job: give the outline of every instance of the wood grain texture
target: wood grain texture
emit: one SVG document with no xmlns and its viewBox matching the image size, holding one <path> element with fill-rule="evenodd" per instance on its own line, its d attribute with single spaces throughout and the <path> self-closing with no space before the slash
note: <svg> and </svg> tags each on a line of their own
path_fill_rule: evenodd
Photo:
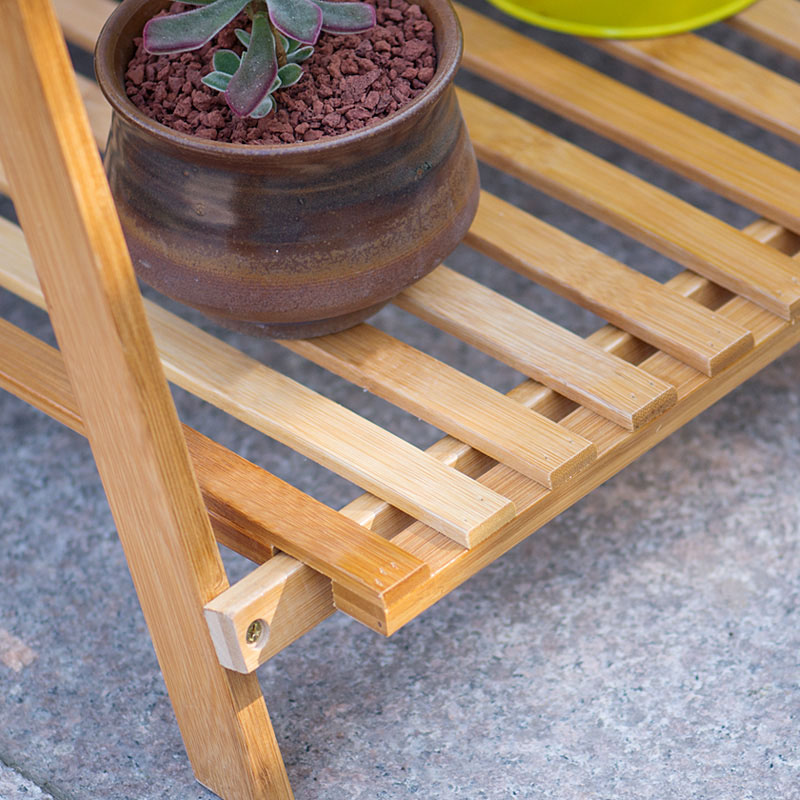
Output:
<svg viewBox="0 0 800 800">
<path fill-rule="evenodd" d="M 393 538 L 411 529 L 414 523 L 394 509 L 373 496 L 362 495 L 340 510 L 383 535 Z M 533 380 L 526 380 L 508 393 L 514 399 L 555 420 L 564 420 L 575 408 L 562 396 Z M 717 310 L 732 299 L 731 294 L 713 283 L 687 270 L 675 276 L 666 285 L 683 296 Z M 587 338 L 596 346 L 637 363 L 653 354 L 652 350 L 635 337 L 610 325 L 606 325 Z M 800 237 L 771 222 L 760 220 L 747 227 L 746 234 L 789 255 L 800 252 Z M 447 463 L 455 465 L 475 465 L 473 475 L 478 476 L 486 473 L 494 465 L 475 462 L 475 451 L 451 437 L 446 437 L 430 447 L 428 451 Z M 448 551 L 453 558 L 459 554 L 451 547 Z M 584 495 L 579 491 L 572 498 L 576 499 Z"/>
<path fill-rule="evenodd" d="M 1 0 L 0 64 L 6 79 L 0 83 L 0 148 L 19 216 L 25 228 L 69 375 L 189 756 L 199 781 L 229 798 L 290 798 L 292 793 L 256 678 L 226 671 L 219 665 L 201 609 L 228 584 L 194 475 L 174 408 L 146 320 L 124 240 L 58 23 L 48 0 Z"/>
<path fill-rule="evenodd" d="M 595 447 L 587 441 L 576 437 L 546 418 L 521 406 L 478 381 L 371 326 L 363 325 L 335 335 L 287 342 L 289 349 L 406 410 L 546 486 L 557 485 L 573 476 L 595 458 Z"/>
<path fill-rule="evenodd" d="M 601 445 L 604 465 L 598 462 L 585 473 L 593 474 L 591 485 L 596 485 L 637 455 L 641 449 L 651 446 L 723 392 L 728 391 L 755 370 L 800 338 L 797 326 L 786 325 L 740 298 L 727 298 L 705 280 L 687 272 L 677 276 L 670 282 L 672 289 L 684 296 L 716 306 L 722 303 L 722 313 L 752 326 L 757 333 L 758 347 L 719 377 L 708 379 L 662 353 L 657 353 L 645 359 L 643 366 L 668 376 L 679 384 L 682 396 L 677 406 L 652 425 L 635 433 L 625 433 L 583 408 L 565 415 L 565 423 L 584 429 Z M 408 595 L 411 604 L 390 619 L 389 633 L 395 630 L 479 568 L 475 563 L 466 563 L 463 553 L 435 533 L 426 537 L 424 528 L 416 523 L 390 534 L 391 521 L 376 515 L 380 532 L 419 550 L 418 555 L 427 560 L 433 571 L 431 578 L 419 591 Z M 540 525 L 589 491 L 580 478 L 559 489 L 548 492 L 528 482 L 530 508 L 536 526 Z M 297 585 L 292 600 L 302 617 L 314 607 L 320 621 L 330 612 L 323 603 L 315 604 L 316 589 L 311 575 L 292 570 L 292 575 L 303 576 L 304 586 Z M 628 346 L 636 341 L 629 335 L 607 326 L 593 335 L 598 343 L 618 354 L 629 352 Z M 512 392 L 521 401 L 526 401 L 543 411 L 548 410 L 548 397 L 554 393 L 529 381 Z M 795 250 L 799 243 L 771 224 L 762 222 L 750 227 L 751 234 Z M 511 545 L 498 534 L 484 544 L 486 562 Z M 270 590 L 260 599 L 260 587 L 250 587 L 239 602 L 270 605 Z M 518 484 L 520 501 L 524 483 L 505 470 L 505 481 Z M 503 479 L 503 467 L 489 469 L 494 481 Z M 241 642 L 241 631 L 233 638 L 228 624 L 226 635 L 230 641 Z M 442 443 L 451 442 L 453 448 L 465 446 L 450 439 L 444 439 Z M 523 538 L 525 529 L 521 526 L 513 536 Z M 354 513 L 359 502 L 350 504 Z"/>
<path fill-rule="evenodd" d="M 800 57 L 800 4 L 795 0 L 761 0 L 728 20 L 728 24 L 771 46 L 796 58 Z"/>
<path fill-rule="evenodd" d="M 645 70 L 791 141 L 800 143 L 800 85 L 795 82 L 711 41 L 694 34 L 685 34 L 650 40 L 585 40 L 589 43 L 637 67 Z"/>
<path fill-rule="evenodd" d="M 629 429 L 641 426 L 674 404 L 676 397 L 674 388 L 641 372 L 631 365 L 594 347 L 576 335 L 470 279 L 441 266 L 400 294 L 394 301 L 397 305 L 453 334 L 573 400 L 589 407 L 617 424 Z"/>
<path fill-rule="evenodd" d="M 471 546 L 514 516 L 513 504 L 363 418 L 260 363 L 151 302 L 144 302 L 148 317 L 168 379 L 254 427 L 315 460 L 403 510 L 451 536 L 463 546 Z M 0 283 L 32 303 L 42 305 L 42 297 L 19 231 L 12 223 L 0 219 L 0 251 L 6 256 L 0 266 Z"/>
<path fill-rule="evenodd" d="M 251 672 L 336 611 L 330 580 L 299 561 L 279 553 L 275 558 L 257 568 L 206 605 L 205 615 L 222 666 L 244 673 Z M 255 642 L 248 642 L 247 631 L 254 621 L 261 622 L 263 633 Z"/>
<path fill-rule="evenodd" d="M 795 189 L 799 180 L 797 171 L 756 150 L 613 79 L 531 40 L 461 5 L 456 5 L 465 36 L 464 65 L 482 76 L 590 129 L 654 160 L 744 206 L 795 231 L 800 231 L 800 195 Z"/>
<path fill-rule="evenodd" d="M 345 477 L 419 519 L 423 519 L 461 545 L 469 548 L 514 516 L 513 503 L 430 457 L 410 444 L 334 402 L 271 369 L 155 305 L 148 305 L 148 313 L 168 377 L 180 386 Z"/>
<path fill-rule="evenodd" d="M 476 151 L 482 160 L 605 222 L 691 269 L 787 320 L 796 318 L 800 313 L 800 268 L 783 254 L 766 247 L 732 227 L 670 194 L 474 95 L 461 91 L 459 98 Z"/>
<path fill-rule="evenodd" d="M 359 598 L 354 609 L 356 618 L 383 633 L 390 606 L 421 584 L 428 575 L 428 567 L 390 542 L 242 458 L 184 424 L 183 431 L 218 541 L 257 561 L 267 561 L 275 547 L 309 565 L 334 583 L 333 596 L 346 589 L 348 598 Z M 0 318 L 0 385 L 83 435 L 87 433 L 59 352 Z"/>
<path fill-rule="evenodd" d="M 478 213 L 465 241 L 483 253 L 578 304 L 708 375 L 712 375 L 742 355 L 753 343 L 750 333 L 664 286 L 493 195 L 483 192 Z"/>
</svg>

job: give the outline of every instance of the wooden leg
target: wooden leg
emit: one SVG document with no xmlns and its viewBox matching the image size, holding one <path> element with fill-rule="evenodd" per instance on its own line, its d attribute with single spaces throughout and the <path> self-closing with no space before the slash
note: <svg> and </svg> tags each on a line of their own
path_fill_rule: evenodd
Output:
<svg viewBox="0 0 800 800">
<path fill-rule="evenodd" d="M 56 18 L 48 0 L 0 0 L 0 67 L 5 77 L 0 83 L 0 151 L 75 394 L 190 759 L 199 780 L 227 800 L 289 800 L 292 794 L 257 679 L 224 670 L 219 664 L 203 614 L 203 605 L 226 588 L 228 584 L 142 305 L 122 233 Z"/>
</svg>

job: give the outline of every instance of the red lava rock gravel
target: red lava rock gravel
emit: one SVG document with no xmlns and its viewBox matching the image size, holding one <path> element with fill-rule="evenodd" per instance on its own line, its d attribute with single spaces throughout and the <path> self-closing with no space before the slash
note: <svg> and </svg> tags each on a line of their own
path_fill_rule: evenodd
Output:
<svg viewBox="0 0 800 800">
<path fill-rule="evenodd" d="M 213 54 L 222 47 L 241 53 L 242 48 L 233 32 L 236 27 L 250 27 L 244 14 L 198 51 L 159 57 L 143 51 L 141 37 L 135 40 L 137 50 L 126 71 L 126 91 L 131 100 L 149 117 L 175 130 L 214 140 L 257 145 L 311 141 L 364 127 L 395 112 L 418 95 L 432 79 L 436 65 L 433 25 L 418 5 L 401 0 L 365 0 L 376 8 L 377 25 L 364 34 L 342 36 L 321 33 L 312 57 L 303 63 L 304 75 L 296 85 L 275 93 L 276 110 L 259 120 L 237 118 L 228 107 L 222 94 L 205 86 L 200 78 L 212 70 Z M 176 12 L 192 8 L 176 1 L 168 11 Z"/>
</svg>

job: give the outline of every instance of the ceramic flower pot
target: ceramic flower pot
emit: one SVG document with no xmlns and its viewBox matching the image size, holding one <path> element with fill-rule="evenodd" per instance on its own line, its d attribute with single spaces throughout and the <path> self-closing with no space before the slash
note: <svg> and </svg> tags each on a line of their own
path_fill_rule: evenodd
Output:
<svg viewBox="0 0 800 800">
<path fill-rule="evenodd" d="M 401 110 L 367 128 L 307 143 L 256 146 L 215 142 L 179 133 L 148 119 L 126 96 L 123 75 L 145 21 L 166 5 L 165 0 L 125 0 L 106 22 L 94 53 L 97 78 L 114 111 L 105 159 L 107 175 L 139 278 L 166 295 L 198 309 L 230 327 L 272 337 L 297 338 L 327 334 L 350 327 L 374 313 L 400 291 L 432 270 L 460 242 L 476 211 L 479 189 L 477 166 L 451 83 L 463 52 L 460 27 L 449 0 L 419 0 L 434 25 L 438 63 L 436 74 L 425 90 Z"/>
</svg>

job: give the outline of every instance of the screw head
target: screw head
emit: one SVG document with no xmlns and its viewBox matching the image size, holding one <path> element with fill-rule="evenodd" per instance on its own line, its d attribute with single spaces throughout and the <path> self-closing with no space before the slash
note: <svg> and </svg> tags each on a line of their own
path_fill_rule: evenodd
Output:
<svg viewBox="0 0 800 800">
<path fill-rule="evenodd" d="M 264 624 L 259 618 L 250 623 L 246 632 L 246 642 L 250 645 L 254 645 L 258 643 L 264 631 Z"/>
</svg>

